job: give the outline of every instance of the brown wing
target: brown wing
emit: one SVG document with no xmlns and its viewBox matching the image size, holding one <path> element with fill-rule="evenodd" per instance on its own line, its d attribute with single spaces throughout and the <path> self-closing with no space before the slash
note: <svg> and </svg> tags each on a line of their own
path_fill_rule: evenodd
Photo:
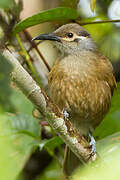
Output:
<svg viewBox="0 0 120 180">
<path fill-rule="evenodd" d="M 111 89 L 111 95 L 113 95 L 113 92 L 116 87 L 117 89 L 117 84 L 115 79 L 114 74 L 113 68 L 111 63 L 105 56 L 100 53 L 101 52 L 96 51 L 96 56 L 98 56 L 98 60 L 99 58 L 101 62 L 98 62 L 96 65 L 98 66 L 97 70 L 101 72 L 98 73 L 98 78 L 101 80 L 103 80 L 107 82 Z"/>
</svg>

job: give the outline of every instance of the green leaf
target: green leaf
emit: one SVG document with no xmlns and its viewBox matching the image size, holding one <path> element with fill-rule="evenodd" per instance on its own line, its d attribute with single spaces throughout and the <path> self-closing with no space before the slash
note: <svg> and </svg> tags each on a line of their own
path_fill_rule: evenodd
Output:
<svg viewBox="0 0 120 180">
<path fill-rule="evenodd" d="M 11 126 L 12 132 L 17 133 L 21 133 L 25 134 L 34 138 L 40 138 L 40 126 L 37 121 L 36 119 L 31 116 L 23 114 L 17 114 L 19 115 L 14 115 L 8 116 L 8 120 L 9 120 Z"/>
<path fill-rule="evenodd" d="M 94 12 L 96 0 L 91 0 L 91 8 L 92 12 Z"/>
<path fill-rule="evenodd" d="M 101 139 L 116 132 L 120 131 L 120 84 L 119 82 L 117 90 L 114 93 L 114 97 L 113 95 L 112 101 L 111 108 L 109 112 L 106 116 L 102 122 L 96 129 L 94 133 L 94 135 L 98 138 L 96 139 Z"/>
<path fill-rule="evenodd" d="M 14 1 L 12 0 L 0 0 L 0 8 L 7 8 L 11 7 L 12 4 L 13 6 Z"/>
<path fill-rule="evenodd" d="M 57 136 L 54 137 L 48 140 L 44 140 L 40 141 L 41 142 L 38 144 L 41 151 L 44 147 L 48 148 L 53 151 L 54 149 L 62 144 L 63 144 L 63 142 L 61 138 Z"/>
<path fill-rule="evenodd" d="M 12 91 L 9 84 L 10 84 L 9 77 L 10 79 L 10 73 L 12 69 L 11 65 L 7 62 L 5 58 L 0 54 L 0 104 L 6 112 L 7 111 L 14 111 L 14 107 L 11 102 L 10 99 L 10 97 L 12 93 Z"/>
<path fill-rule="evenodd" d="M 0 104 L 4 110 L 5 111 L 14 113 L 18 112 L 22 113 L 29 114 L 31 115 L 33 108 L 33 106 L 31 102 L 23 95 L 21 91 L 14 89 L 10 87 L 10 72 L 12 71 L 12 67 L 11 66 L 5 58 L 0 54 Z"/>
<path fill-rule="evenodd" d="M 45 11 L 39 13 L 25 19 L 17 24 L 14 28 L 13 33 L 17 33 L 25 29 L 34 25 L 35 25 L 46 22 L 55 21 L 68 20 L 72 19 L 76 19 L 78 16 L 78 15 L 77 11 L 71 8 L 59 7 L 58 8 L 52 9 Z"/>
<path fill-rule="evenodd" d="M 32 115 L 32 112 L 34 107 L 33 105 L 21 91 L 14 89 L 12 89 L 12 93 L 10 97 L 10 100 L 12 104 L 15 108 L 16 109 L 15 114 L 16 112 L 19 113 Z"/>
<path fill-rule="evenodd" d="M 96 148 L 97 146 L 97 151 L 102 159 L 109 165 L 110 161 L 112 160 L 114 155 L 115 155 L 117 151 L 120 151 L 120 132 L 118 132 L 113 134 L 109 136 L 106 136 L 108 137 L 102 139 L 98 141 L 97 140 Z"/>
<path fill-rule="evenodd" d="M 0 113 L 0 179 L 3 180 L 15 180 L 18 175 L 23 168 L 26 162 L 31 154 L 33 146 L 32 142 L 34 141 L 33 137 L 29 136 L 25 134 L 15 134 L 12 125 L 14 125 L 14 123 L 11 124 L 12 118 L 10 122 L 10 120 L 8 120 L 8 116 L 7 116 L 1 112 Z M 12 120 L 15 121 L 15 119 Z"/>
<path fill-rule="evenodd" d="M 105 179 L 114 180 L 119 180 L 120 178 L 120 172 L 119 167 L 120 159 L 119 161 L 120 151 L 120 132 L 119 132 L 100 141 L 98 141 L 97 146 L 97 151 L 100 155 L 100 161 L 99 161 L 92 163 L 88 164 L 90 165 L 83 167 L 85 168 L 78 168 L 78 169 L 71 179 L 72 180 L 78 180 L 82 179 L 89 180 L 107 180 Z"/>
</svg>

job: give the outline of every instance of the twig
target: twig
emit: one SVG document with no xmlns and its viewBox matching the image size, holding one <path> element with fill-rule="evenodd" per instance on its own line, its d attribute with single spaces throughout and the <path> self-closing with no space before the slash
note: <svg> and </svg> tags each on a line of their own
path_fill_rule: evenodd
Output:
<svg viewBox="0 0 120 180">
<path fill-rule="evenodd" d="M 27 52 L 23 44 L 22 43 L 22 42 L 18 34 L 16 34 L 16 38 L 24 54 L 25 58 L 25 60 L 26 60 L 28 64 L 30 69 L 35 77 L 37 83 L 41 86 L 41 84 L 36 72 L 34 67 L 33 66 L 28 53 Z"/>
<path fill-rule="evenodd" d="M 46 93 L 41 90 L 41 89 L 32 78 L 25 70 L 20 64 L 16 58 L 14 57 L 10 51 L 6 49 L 6 50 L 3 51 L 3 55 L 7 58 L 7 60 L 13 67 L 13 71 L 11 75 L 11 77 L 14 82 L 28 98 L 37 108 L 41 113 L 47 120 L 51 126 L 63 140 L 76 155 L 83 163 L 90 162 L 96 159 L 96 153 L 92 154 L 93 155 L 90 154 L 91 150 L 91 147 L 90 147 L 88 142 L 86 141 L 84 137 L 79 135 L 76 129 L 72 127 L 72 125 L 69 120 L 66 119 L 65 120 L 63 115 L 59 109 L 51 100 L 47 95 Z"/>
<path fill-rule="evenodd" d="M 116 19 L 118 20 L 109 20 L 95 21 L 91 22 L 91 21 L 86 22 L 82 22 L 79 20 L 75 20 L 75 22 L 81 25 L 95 24 L 106 23 L 120 23 L 120 19 Z"/>
<path fill-rule="evenodd" d="M 47 67 L 48 71 L 52 70 L 51 69 L 48 63 L 47 62 L 38 48 L 37 44 L 33 41 L 31 41 L 32 39 L 31 35 L 25 30 L 24 31 L 24 32 L 26 36 L 26 37 L 31 44 L 33 48 L 35 48 L 37 52 L 41 58 L 46 67 Z"/>
</svg>

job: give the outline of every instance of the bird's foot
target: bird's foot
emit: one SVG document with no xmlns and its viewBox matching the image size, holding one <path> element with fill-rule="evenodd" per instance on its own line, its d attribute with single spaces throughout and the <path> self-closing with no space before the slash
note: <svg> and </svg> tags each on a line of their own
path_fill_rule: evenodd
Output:
<svg viewBox="0 0 120 180">
<path fill-rule="evenodd" d="M 96 142 L 93 136 L 89 133 L 90 141 L 90 145 L 92 148 L 90 154 L 92 154 L 96 153 Z"/>
<path fill-rule="evenodd" d="M 69 113 L 64 109 L 63 108 L 62 112 L 64 116 L 65 120 L 66 119 L 69 117 Z"/>
</svg>

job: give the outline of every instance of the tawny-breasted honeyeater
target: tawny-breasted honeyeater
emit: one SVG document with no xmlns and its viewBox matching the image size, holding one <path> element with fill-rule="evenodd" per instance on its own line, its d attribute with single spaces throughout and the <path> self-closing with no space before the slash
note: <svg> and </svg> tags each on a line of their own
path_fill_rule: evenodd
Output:
<svg viewBox="0 0 120 180">
<path fill-rule="evenodd" d="M 62 111 L 63 109 L 67 111 L 69 115 L 69 119 L 72 123 L 78 130 L 80 134 L 86 136 L 90 133 L 92 133 L 96 126 L 98 126 L 110 108 L 111 100 L 116 83 L 113 72 L 112 66 L 109 60 L 97 50 L 97 48 L 90 35 L 86 30 L 79 25 L 74 23 L 70 23 L 62 26 L 52 33 L 50 34 L 43 34 L 33 39 L 36 40 L 52 40 L 56 46 L 62 53 L 61 57 L 56 61 L 49 74 L 48 81 L 51 96 L 53 100 L 59 107 Z M 74 154 L 67 151 L 65 165 L 65 170 L 68 175 L 72 172 L 79 160 L 73 155 Z"/>
</svg>

